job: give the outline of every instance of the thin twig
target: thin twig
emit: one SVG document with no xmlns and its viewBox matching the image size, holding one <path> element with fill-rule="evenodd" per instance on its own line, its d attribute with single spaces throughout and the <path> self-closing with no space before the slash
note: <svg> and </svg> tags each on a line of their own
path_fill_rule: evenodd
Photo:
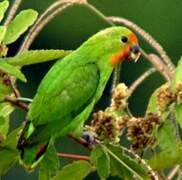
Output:
<svg viewBox="0 0 182 180">
<path fill-rule="evenodd" d="M 111 92 L 113 92 L 113 91 L 116 87 L 120 81 L 121 66 L 121 65 L 122 64 L 120 64 L 116 66 L 114 70 L 112 84 Z"/>
<path fill-rule="evenodd" d="M 140 162 L 146 167 L 149 172 L 149 173 L 151 177 L 151 179 L 155 180 L 159 180 L 158 176 L 157 175 L 149 165 L 146 161 L 137 154 L 134 152 L 122 146 L 122 148 L 125 152 L 126 151 L 131 154 Z"/>
<path fill-rule="evenodd" d="M 17 107 L 25 111 L 29 111 L 27 110 L 29 109 L 27 104 L 17 101 L 17 99 L 10 96 L 6 96 L 4 99 L 4 102 L 8 102 Z"/>
<path fill-rule="evenodd" d="M 19 53 L 24 52 L 22 51 L 28 50 L 31 45 L 32 44 L 34 40 L 43 28 L 54 18 L 62 11 L 73 4 L 69 3 L 68 3 L 66 4 L 65 4 L 59 8 L 57 9 L 51 14 L 44 19 L 35 27 L 33 26 L 30 30 L 28 34 L 25 38 L 25 39 L 18 52 Z"/>
<path fill-rule="evenodd" d="M 68 134 L 68 137 L 72 139 L 79 144 L 80 144 L 86 148 L 88 149 L 92 149 L 89 145 L 87 141 L 86 141 L 82 138 L 76 137 L 72 134 Z"/>
<path fill-rule="evenodd" d="M 155 68 L 151 68 L 149 69 L 140 76 L 139 75 L 138 79 L 135 80 L 129 88 L 130 95 L 131 97 L 131 95 L 142 82 L 148 77 L 155 72 L 156 72 L 156 69 Z"/>
<path fill-rule="evenodd" d="M 167 180 L 172 180 L 174 177 L 178 172 L 180 168 L 180 165 L 178 165 L 174 167 L 167 177 Z"/>
<path fill-rule="evenodd" d="M 43 28 L 53 19 L 60 13 L 67 8 L 76 4 L 83 4 L 88 3 L 84 0 L 58 0 L 52 4 L 42 13 L 33 26 L 32 26 L 24 40 L 18 52 L 19 53 L 21 53 L 23 51 L 28 50 L 31 45 L 32 44 L 34 40 Z"/>
<path fill-rule="evenodd" d="M 147 54 L 144 50 L 140 49 L 141 52 L 144 57 L 152 64 L 153 64 L 153 65 L 161 74 L 167 81 L 170 81 L 172 77 L 172 74 L 170 70 L 169 72 L 169 69 L 161 60 L 157 55 L 153 54 Z"/>
<path fill-rule="evenodd" d="M 171 60 L 167 54 L 164 50 L 162 46 L 148 33 L 140 27 L 134 23 L 124 18 L 118 17 L 108 17 L 108 21 L 109 20 L 112 22 L 116 23 L 123 24 L 128 27 L 135 31 L 138 34 L 156 50 L 167 65 L 171 72 L 173 73 L 175 69 L 175 67 Z"/>
<path fill-rule="evenodd" d="M 17 10 L 19 7 L 22 1 L 23 0 L 14 0 L 13 4 L 9 12 L 8 11 L 8 15 L 5 21 L 4 20 L 4 25 L 7 26 L 11 21 L 14 17 L 17 11 Z"/>
<path fill-rule="evenodd" d="M 103 13 L 93 6 L 91 4 L 87 3 L 85 4 L 84 5 L 84 6 L 91 10 L 93 12 L 99 17 L 106 22 L 111 26 L 115 26 L 115 24 L 107 19 L 107 18 Z"/>
<path fill-rule="evenodd" d="M 22 97 L 18 96 L 20 97 L 15 98 L 17 99 L 17 101 L 21 102 L 32 103 L 33 101 L 33 99 Z"/>
<path fill-rule="evenodd" d="M 90 157 L 81 155 L 73 154 L 58 153 L 57 153 L 58 157 L 63 158 L 75 160 L 83 160 L 90 161 Z"/>
<path fill-rule="evenodd" d="M 20 93 L 16 86 L 15 81 L 16 83 L 16 78 L 12 77 L 9 76 L 10 85 L 14 95 L 15 95 L 16 98 L 20 96 Z"/>
</svg>

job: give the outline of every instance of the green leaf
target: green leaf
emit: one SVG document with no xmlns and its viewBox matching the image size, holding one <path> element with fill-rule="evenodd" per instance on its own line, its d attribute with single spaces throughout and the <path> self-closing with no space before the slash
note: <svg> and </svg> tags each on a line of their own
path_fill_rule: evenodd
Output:
<svg viewBox="0 0 182 180">
<path fill-rule="evenodd" d="M 8 132 L 9 128 L 9 117 L 12 112 L 15 109 L 12 106 L 7 103 L 1 103 L 0 106 L 0 141 L 6 139 L 6 136 Z"/>
<path fill-rule="evenodd" d="M 179 147 L 173 149 L 173 151 L 164 151 L 160 153 L 148 161 L 149 165 L 155 170 L 159 170 L 172 167 L 175 165 L 180 164 L 182 164 L 182 145 L 177 146 Z"/>
<path fill-rule="evenodd" d="M 9 133 L 5 142 L 3 142 L 2 147 L 6 147 L 6 148 L 14 150 L 18 153 L 16 146 L 17 146 L 17 141 L 19 137 L 20 132 L 22 128 L 23 127 L 20 127 L 15 129 Z"/>
<path fill-rule="evenodd" d="M 1 176 L 5 174 L 14 163 L 16 162 L 17 158 L 17 152 L 13 150 L 0 147 L 0 155 L 1 159 L 0 164 L 0 174 Z"/>
<path fill-rule="evenodd" d="M 176 133 L 175 127 L 174 126 L 172 122 L 171 122 L 167 119 L 158 129 L 157 134 L 157 138 L 159 145 L 162 150 L 165 150 L 172 151 L 177 148 L 178 144 L 177 138 L 175 133 Z"/>
<path fill-rule="evenodd" d="M 4 97 L 11 94 L 12 92 L 12 88 L 4 83 L 4 78 L 0 76 L 0 101 L 4 100 Z"/>
<path fill-rule="evenodd" d="M 105 149 L 108 153 L 110 155 L 111 169 L 111 175 L 114 176 L 118 176 L 125 179 L 133 179 L 133 175 L 134 176 L 141 180 L 148 179 L 149 179 L 147 172 L 145 170 L 142 165 L 138 163 L 134 160 L 132 159 L 123 152 L 120 146 L 108 145 Z"/>
<path fill-rule="evenodd" d="M 181 128 L 182 128 L 182 104 L 177 104 L 175 107 L 176 114 L 176 118 Z"/>
<path fill-rule="evenodd" d="M 48 150 L 46 152 L 45 156 L 41 162 L 40 165 L 39 176 L 39 180 L 49 180 L 54 176 L 56 175 L 60 167 L 60 164 L 54 144 L 52 144 L 54 143 L 50 144 Z"/>
<path fill-rule="evenodd" d="M 182 82 L 182 56 L 181 58 L 178 62 L 178 64 L 175 71 L 175 75 L 174 75 L 172 80 L 171 87 L 172 91 L 175 92 L 177 87 L 180 82 Z"/>
<path fill-rule="evenodd" d="M 149 103 L 148 104 L 146 113 L 154 113 L 160 117 L 161 121 L 166 121 L 164 120 L 168 117 L 171 110 L 173 106 L 173 103 L 169 105 L 167 106 L 169 107 L 165 107 L 168 109 L 164 109 L 166 110 L 161 114 L 161 105 L 162 107 L 161 103 L 159 106 L 158 100 L 158 96 L 157 98 L 159 91 L 161 91 L 161 89 L 165 88 L 167 88 L 165 87 L 169 85 L 166 83 L 162 85 L 155 90 L 151 96 L 149 100 Z"/>
<path fill-rule="evenodd" d="M 9 169 L 18 159 L 18 152 L 16 148 L 17 139 L 18 135 L 20 129 L 19 128 L 14 130 L 8 135 L 8 136 L 5 142 L 3 142 L 3 143 L 0 147 L 0 155 L 1 159 L 0 164 L 0 176 L 4 175 Z"/>
<path fill-rule="evenodd" d="M 0 43 L 1 43 L 6 33 L 7 28 L 4 26 L 0 26 Z"/>
<path fill-rule="evenodd" d="M 157 95 L 159 88 L 157 88 L 153 93 L 150 98 L 149 101 L 147 109 L 147 112 L 152 112 L 158 114 L 159 113 L 157 101 Z"/>
<path fill-rule="evenodd" d="M 4 59 L 10 64 L 16 66 L 22 66 L 34 64 L 38 63 L 42 63 L 47 61 L 54 60 L 60 58 L 62 58 L 68 55 L 68 54 L 73 51 L 56 50 L 33 50 L 24 52 L 23 53 L 13 57 L 7 58 Z"/>
<path fill-rule="evenodd" d="M 101 179 L 103 178 L 107 178 L 109 176 L 110 172 L 110 158 L 107 152 L 104 151 L 101 146 L 98 145 L 92 152 L 91 155 L 91 162 L 94 164 Z"/>
<path fill-rule="evenodd" d="M 24 75 L 18 68 L 13 66 L 9 64 L 3 60 L 0 60 L 0 70 L 2 70 L 4 72 L 17 78 L 24 82 L 26 82 L 26 79 Z"/>
<path fill-rule="evenodd" d="M 92 167 L 89 162 L 85 161 L 76 161 L 71 164 L 66 165 L 62 170 L 60 170 L 56 176 L 56 177 L 53 178 L 53 180 L 82 180 L 92 171 Z"/>
<path fill-rule="evenodd" d="M 22 34 L 34 23 L 37 18 L 38 14 L 35 10 L 29 9 L 28 10 L 24 10 L 19 13 L 10 23 L 7 28 L 7 31 L 3 41 L 6 44 L 10 44 L 16 41 L 21 35 Z"/>
<path fill-rule="evenodd" d="M 2 1 L 4 2 L 0 2 L 0 23 L 3 18 L 6 11 L 9 6 L 9 1 L 7 0 Z"/>
</svg>

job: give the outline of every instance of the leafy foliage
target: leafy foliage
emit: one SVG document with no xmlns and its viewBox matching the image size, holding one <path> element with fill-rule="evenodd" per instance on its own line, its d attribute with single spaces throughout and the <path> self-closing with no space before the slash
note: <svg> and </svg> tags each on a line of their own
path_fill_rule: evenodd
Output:
<svg viewBox="0 0 182 180">
<path fill-rule="evenodd" d="M 164 151 L 155 156 L 151 159 L 150 158 L 149 163 L 154 170 L 160 170 L 164 169 L 169 168 L 175 165 L 180 164 L 182 163 L 182 158 L 181 154 L 182 152 L 182 148 L 181 143 L 178 147 L 173 149 L 173 151 Z"/>
<path fill-rule="evenodd" d="M 109 126 L 105 130 L 110 130 L 108 135 L 115 135 L 118 141 L 121 135 L 120 131 L 127 129 L 126 137 L 131 142 L 130 135 L 134 135 L 133 141 L 137 140 L 137 136 L 143 136 L 139 138 L 144 144 L 143 149 L 138 146 L 134 154 L 143 151 L 147 153 L 151 150 L 155 151 L 155 154 L 152 154 L 149 159 L 143 157 L 145 161 L 142 158 L 140 163 L 138 159 L 132 157 L 122 149 L 121 144 L 112 140 L 102 141 L 94 134 L 97 138 L 90 150 L 90 161 L 82 160 L 74 161 L 60 168 L 60 161 L 57 155 L 57 151 L 53 143 L 49 144 L 47 151 L 39 166 L 39 180 L 59 180 L 57 179 L 82 180 L 95 170 L 101 179 L 106 179 L 112 176 L 116 176 L 122 179 L 140 179 L 142 180 L 149 179 L 154 170 L 164 170 L 172 167 L 178 164 L 182 164 L 182 147 L 178 129 L 181 133 L 182 123 L 182 57 L 178 63 L 176 70 L 171 82 L 166 83 L 156 89 L 150 98 L 146 112 L 145 117 L 150 114 L 154 121 L 144 124 L 147 127 L 140 127 L 139 118 L 133 116 L 127 108 L 129 95 L 124 90 L 120 95 L 120 101 L 116 98 L 114 99 L 126 108 L 113 109 L 113 104 L 100 114 L 105 115 L 104 124 Z M 4 102 L 6 95 L 16 99 L 16 103 L 22 103 L 16 97 L 17 95 L 14 91 L 12 81 L 13 78 L 13 83 L 18 79 L 26 83 L 26 78 L 21 71 L 21 67 L 45 62 L 63 58 L 71 53 L 71 50 L 32 50 L 23 52 L 12 57 L 7 57 L 9 44 L 13 43 L 33 25 L 37 18 L 38 14 L 35 10 L 29 9 L 21 11 L 7 26 L 0 25 L 0 30 L 0 106 L 0 176 L 4 175 L 15 163 L 18 163 L 19 152 L 17 150 L 17 142 L 22 126 L 10 132 L 10 117 L 15 108 L 13 102 Z M 0 21 L 2 21 L 9 6 L 9 1 L 5 0 L 0 3 Z M 160 123 L 152 124 L 156 120 L 160 119 Z M 99 130 L 103 128 L 103 124 L 100 126 L 96 125 Z M 148 143 L 146 140 L 154 140 Z M 116 129 L 111 131 L 111 127 Z M 135 144 L 140 145 L 140 141 Z M 135 125 L 131 123 L 135 121 Z M 148 161 L 146 164 L 142 162 Z M 68 3 L 66 0 L 64 4 Z M 121 95 L 123 95 L 123 100 Z M 155 178 L 153 174 L 153 179 Z"/>
<path fill-rule="evenodd" d="M 0 70 L 3 71 L 3 72 L 13 76 L 23 81 L 24 82 L 26 82 L 26 78 L 25 78 L 24 74 L 22 74 L 20 70 L 16 67 L 13 66 L 2 60 L 0 62 Z"/>
<path fill-rule="evenodd" d="M 178 106 L 177 104 L 175 108 L 176 116 L 176 117 L 178 121 L 181 128 L 182 128 L 182 104 L 178 104 Z"/>
<path fill-rule="evenodd" d="M 177 148 L 178 144 L 177 138 L 175 132 L 175 128 L 172 122 L 171 123 L 168 119 L 160 126 L 162 127 L 159 127 L 157 134 L 157 138 L 160 148 L 165 151 L 168 150 L 168 151 L 172 151 Z"/>
<path fill-rule="evenodd" d="M 52 179 L 55 180 L 65 179 L 74 180 L 81 180 L 85 178 L 91 171 L 92 173 L 92 167 L 89 162 L 85 161 L 76 161 L 66 166 L 61 170 L 57 173 L 57 175 Z"/>
<path fill-rule="evenodd" d="M 177 88 L 179 83 L 181 83 L 182 79 L 182 70 L 181 72 L 182 68 L 182 56 L 181 58 L 178 62 L 178 64 L 175 71 L 175 75 L 173 77 L 171 85 L 171 89 L 174 91 L 176 91 Z"/>
<path fill-rule="evenodd" d="M 9 1 L 7 0 L 2 1 L 4 2 L 0 2 L 0 22 L 2 20 L 7 9 L 9 5 Z"/>
<path fill-rule="evenodd" d="M 100 146 L 96 146 L 96 148 L 92 151 L 91 158 L 92 163 L 94 164 L 100 177 L 104 179 L 105 178 L 107 178 L 110 174 L 110 158 L 108 153 Z"/>
<path fill-rule="evenodd" d="M 31 50 L 22 53 L 18 55 L 13 57 L 5 58 L 3 59 L 6 61 L 10 64 L 14 66 L 22 66 L 34 64 L 41 63 L 48 61 L 54 60 L 59 58 L 60 59 L 64 57 L 70 53 L 72 51 L 56 50 Z"/>
<path fill-rule="evenodd" d="M 4 26 L 0 26 L 0 44 L 4 38 L 4 37 L 6 33 L 7 28 Z"/>
<path fill-rule="evenodd" d="M 39 14 L 35 11 L 31 9 L 27 9 L 29 10 L 24 10 L 20 12 L 8 26 L 6 34 L 3 40 L 4 43 L 6 44 L 10 44 L 16 41 L 20 36 L 22 34 L 34 23 L 38 15 Z"/>
<path fill-rule="evenodd" d="M 56 150 L 53 144 L 54 143 L 51 143 L 45 155 L 45 156 L 40 165 L 39 176 L 39 180 L 48 180 L 52 178 L 52 177 L 56 175 L 60 167 L 60 165 L 59 158 L 58 158 Z"/>
<path fill-rule="evenodd" d="M 5 174 L 8 170 L 18 159 L 18 152 L 16 148 L 16 146 L 18 134 L 20 130 L 20 128 L 13 130 L 8 136 L 6 140 L 7 141 L 5 141 L 1 144 L 0 151 L 1 158 L 0 169 L 0 175 L 1 175 Z"/>
<path fill-rule="evenodd" d="M 128 179 L 133 179 L 131 178 L 136 177 L 139 179 L 148 179 L 148 174 L 147 174 L 145 169 L 135 161 L 128 156 L 122 151 L 121 147 L 117 146 L 114 146 L 108 145 L 107 148 L 108 153 L 110 154 L 111 162 L 111 173 L 113 176 L 117 176 Z"/>
<path fill-rule="evenodd" d="M 6 140 L 6 136 L 9 130 L 9 117 L 12 112 L 15 109 L 12 106 L 6 103 L 1 103 L 0 106 L 0 139 L 2 142 L 5 138 Z"/>
</svg>

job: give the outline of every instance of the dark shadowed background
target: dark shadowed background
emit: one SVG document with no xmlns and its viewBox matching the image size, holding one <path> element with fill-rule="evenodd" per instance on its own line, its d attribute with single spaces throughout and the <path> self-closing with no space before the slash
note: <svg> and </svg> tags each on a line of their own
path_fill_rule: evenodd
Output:
<svg viewBox="0 0 182 180">
<path fill-rule="evenodd" d="M 182 4 L 182 0 L 136 0 L 138 1 L 130 0 L 91 0 L 88 1 L 96 7 L 106 15 L 119 16 L 127 18 L 142 27 L 157 39 L 163 46 L 176 65 L 182 53 L 182 15 L 181 10 Z M 47 26 L 36 39 L 30 49 L 75 49 L 92 35 L 104 28 L 108 26 L 108 24 L 102 20 L 92 12 L 86 8 L 79 6 L 74 6 L 63 12 L 50 23 Z M 156 74 L 147 79 L 136 91 L 130 100 L 130 106 L 131 110 L 136 116 L 140 116 L 144 114 L 148 100 L 154 89 L 164 82 L 164 80 L 157 72 Z M 18 86 L 23 96 L 32 98 L 36 92 L 37 87 L 43 77 L 53 63 L 44 63 L 23 68 L 23 71 L 26 75 L 29 82 L 26 84 L 18 82 Z M 143 72 L 151 65 L 142 58 L 138 62 L 139 63 L 125 62 L 122 67 L 121 80 L 129 85 Z M 20 167 L 18 166 L 12 169 L 1 179 L 6 180 L 16 179 L 21 180 L 30 180 L 37 179 L 37 172 L 28 174 Z M 85 149 L 65 138 L 62 138 L 58 143 L 58 149 L 63 152 L 71 152 L 83 154 L 89 153 Z M 36 9 L 40 13 L 50 4 L 55 1 L 51 0 L 30 0 L 28 1 L 24 0 L 20 9 L 31 8 Z M 21 111 L 16 111 L 13 116 L 11 122 L 11 127 L 13 128 L 19 125 L 24 120 L 25 113 Z M 109 101 L 109 86 L 108 86 L 101 100 L 97 105 L 96 109 L 104 108 Z M 141 41 L 141 46 L 148 52 L 152 52 L 152 50 L 148 48 L 148 46 Z M 15 53 L 19 42 L 12 46 L 12 54 Z M 97 179 L 95 175 L 92 175 L 86 179 Z M 62 164 L 66 163 L 68 161 L 61 160 Z"/>
</svg>

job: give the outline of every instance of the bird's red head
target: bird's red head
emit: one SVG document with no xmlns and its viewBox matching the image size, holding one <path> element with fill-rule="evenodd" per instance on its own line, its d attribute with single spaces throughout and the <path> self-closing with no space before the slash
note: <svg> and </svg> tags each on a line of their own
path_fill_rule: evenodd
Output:
<svg viewBox="0 0 182 180">
<path fill-rule="evenodd" d="M 121 40 L 124 45 L 124 49 L 122 45 L 122 47 L 120 52 L 115 54 L 115 55 L 112 56 L 111 60 L 111 64 L 114 66 L 118 64 L 120 62 L 126 59 L 137 61 L 140 56 L 141 52 L 140 54 L 140 49 L 138 44 L 138 40 L 135 34 L 132 33 L 127 36 L 123 36 L 122 35 Z"/>
</svg>

